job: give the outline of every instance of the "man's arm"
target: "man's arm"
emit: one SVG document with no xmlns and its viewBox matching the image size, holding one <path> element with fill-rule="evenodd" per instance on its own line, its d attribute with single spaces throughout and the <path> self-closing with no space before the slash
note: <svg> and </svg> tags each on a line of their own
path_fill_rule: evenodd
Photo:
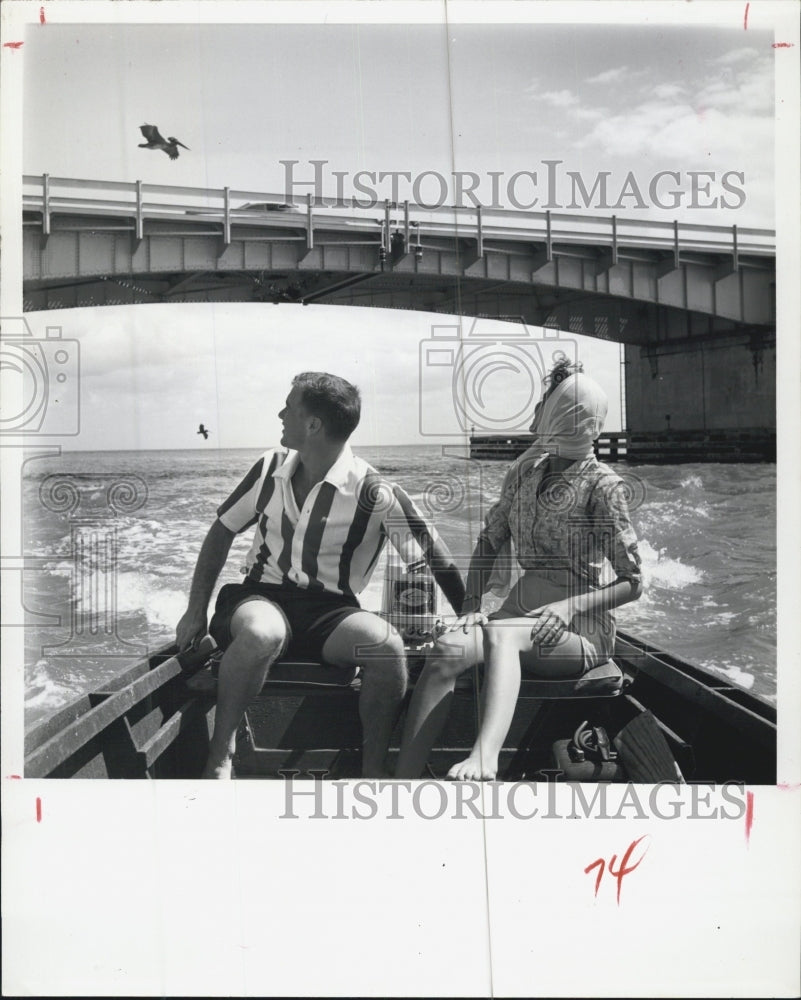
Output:
<svg viewBox="0 0 801 1000">
<path fill-rule="evenodd" d="M 462 614 L 465 595 L 465 586 L 460 572 L 448 548 L 442 540 L 437 538 L 433 541 L 429 548 L 425 549 L 427 561 L 436 582 L 457 615 Z"/>
<path fill-rule="evenodd" d="M 408 561 L 409 555 L 415 548 L 415 544 L 432 573 L 436 582 L 456 614 L 460 614 L 465 592 L 462 576 L 448 547 L 436 532 L 433 526 L 429 526 L 406 492 L 397 485 L 391 485 L 395 506 L 388 515 L 384 525 L 387 535 L 402 557 Z M 414 543 L 407 541 L 398 546 L 398 536 L 404 536 L 408 530 Z"/>
<path fill-rule="evenodd" d="M 181 651 L 188 649 L 194 641 L 206 635 L 208 626 L 207 613 L 209 601 L 220 573 L 227 559 L 235 534 L 227 528 L 217 518 L 210 528 L 201 548 L 193 576 L 190 592 L 188 607 L 178 624 L 176 632 L 177 643 Z"/>
<path fill-rule="evenodd" d="M 495 548 L 482 533 L 479 537 L 472 555 L 467 577 L 465 598 L 462 608 L 462 615 L 479 611 L 483 597 L 489 588 L 488 584 L 497 555 Z"/>
</svg>

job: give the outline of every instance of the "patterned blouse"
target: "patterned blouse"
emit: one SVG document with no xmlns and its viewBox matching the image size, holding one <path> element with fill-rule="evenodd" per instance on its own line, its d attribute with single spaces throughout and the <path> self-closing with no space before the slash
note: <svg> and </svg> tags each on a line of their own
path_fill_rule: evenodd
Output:
<svg viewBox="0 0 801 1000">
<path fill-rule="evenodd" d="M 579 590 L 596 589 L 618 578 L 626 578 L 636 582 L 641 579 L 641 565 L 636 536 L 630 522 L 625 484 L 615 472 L 592 456 L 577 462 L 558 473 L 549 473 L 548 456 L 517 461 L 506 476 L 500 499 L 488 514 L 482 535 L 498 553 L 510 538 L 514 544 L 518 562 L 524 571 L 537 571 L 559 583 Z"/>
</svg>

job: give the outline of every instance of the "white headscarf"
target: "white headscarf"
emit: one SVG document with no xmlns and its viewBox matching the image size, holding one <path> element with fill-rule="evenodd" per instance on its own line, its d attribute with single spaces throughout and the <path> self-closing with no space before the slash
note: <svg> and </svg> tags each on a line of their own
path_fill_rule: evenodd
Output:
<svg viewBox="0 0 801 1000">
<path fill-rule="evenodd" d="M 545 401 L 532 430 L 535 436 L 535 443 L 548 453 L 574 460 L 582 460 L 593 455 L 593 443 L 601 432 L 608 408 L 608 400 L 604 391 L 593 379 L 582 373 L 576 373 L 563 380 Z"/>
<path fill-rule="evenodd" d="M 536 416 L 531 429 L 535 439 L 532 445 L 515 463 L 512 470 L 518 470 L 523 463 L 534 460 L 546 453 L 562 456 L 574 460 L 582 460 L 593 455 L 593 444 L 602 429 L 608 408 L 608 399 L 603 389 L 588 376 L 582 373 L 575 373 L 561 382 L 546 399 Z M 514 545 L 508 538 L 497 555 L 488 583 L 488 590 L 500 597 L 507 597 L 516 576 L 520 576 L 520 569 L 514 554 Z"/>
</svg>

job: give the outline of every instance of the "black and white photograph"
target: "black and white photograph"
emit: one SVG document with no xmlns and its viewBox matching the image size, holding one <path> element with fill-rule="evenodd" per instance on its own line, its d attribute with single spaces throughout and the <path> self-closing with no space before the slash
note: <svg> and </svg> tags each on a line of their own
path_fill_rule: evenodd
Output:
<svg viewBox="0 0 801 1000">
<path fill-rule="evenodd" d="M 247 2 L 11 0 L 2 6 L 2 282 L 0 286 L 3 654 L 4 992 L 18 995 L 469 996 L 796 996 L 799 989 L 801 752 L 797 553 L 799 549 L 799 8 L 788 2 Z"/>
</svg>

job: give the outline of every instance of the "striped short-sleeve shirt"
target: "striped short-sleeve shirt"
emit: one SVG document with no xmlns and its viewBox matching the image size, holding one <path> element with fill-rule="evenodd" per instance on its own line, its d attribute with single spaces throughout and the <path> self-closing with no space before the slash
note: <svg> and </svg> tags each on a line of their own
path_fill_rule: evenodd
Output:
<svg viewBox="0 0 801 1000">
<path fill-rule="evenodd" d="M 237 534 L 255 525 L 255 535 L 242 572 L 253 581 L 331 592 L 349 597 L 357 596 L 368 582 L 386 540 L 390 538 L 399 548 L 413 537 L 425 556 L 431 554 L 437 541 L 435 531 L 426 522 L 407 494 L 358 457 L 346 446 L 323 480 L 313 487 L 299 510 L 290 482 L 300 460 L 297 451 L 276 448 L 263 454 L 217 511 L 218 518 L 227 529 Z"/>
</svg>

